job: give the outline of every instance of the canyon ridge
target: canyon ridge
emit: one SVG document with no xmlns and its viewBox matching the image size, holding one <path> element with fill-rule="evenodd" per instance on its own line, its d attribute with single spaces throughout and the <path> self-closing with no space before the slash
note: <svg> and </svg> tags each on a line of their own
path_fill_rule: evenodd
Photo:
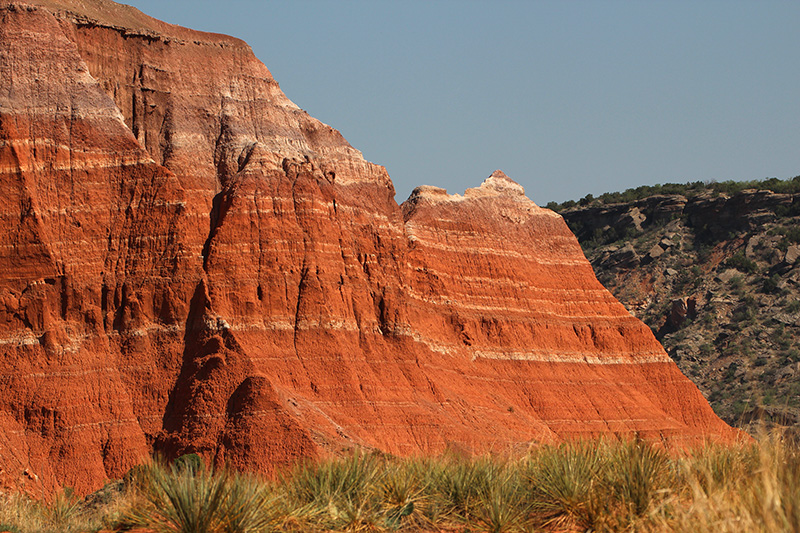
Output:
<svg viewBox="0 0 800 533">
<path fill-rule="evenodd" d="M 459 196 L 431 186 L 420 187 L 400 206 L 385 168 L 367 161 L 335 129 L 316 120 L 292 103 L 244 41 L 170 25 L 108 0 L 0 1 L 0 479 L 1 485 L 42 495 L 67 485 L 84 494 L 121 475 L 156 451 L 170 457 L 191 452 L 241 468 L 269 473 L 297 461 L 362 448 L 400 455 L 517 450 L 536 443 L 602 435 L 624 435 L 679 444 L 707 439 L 729 441 L 739 434 L 720 420 L 643 323 L 636 319 L 598 282 L 575 237 L 559 215 L 528 200 L 521 186 L 499 171 Z"/>
</svg>

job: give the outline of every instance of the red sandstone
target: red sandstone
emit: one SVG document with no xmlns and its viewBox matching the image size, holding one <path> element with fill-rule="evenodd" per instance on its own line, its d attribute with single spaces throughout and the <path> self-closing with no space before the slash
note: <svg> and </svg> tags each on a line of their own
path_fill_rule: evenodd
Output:
<svg viewBox="0 0 800 533">
<path fill-rule="evenodd" d="M 525 198 L 522 188 L 499 171 L 462 197 L 422 186 L 400 207 L 385 169 L 364 160 L 335 130 L 309 116 L 285 97 L 267 69 L 240 40 L 169 25 L 107 0 L 31 0 L 27 3 L 0 1 L 0 301 L 0 483 L 36 493 L 67 484 L 84 493 L 121 474 L 155 450 L 173 455 L 193 451 L 240 467 L 268 471 L 293 461 L 358 446 L 399 454 L 502 450 L 570 437 L 615 434 L 676 441 L 734 438 L 735 432 L 718 419 L 693 384 L 680 373 L 650 332 L 601 286 L 561 217 Z"/>
</svg>

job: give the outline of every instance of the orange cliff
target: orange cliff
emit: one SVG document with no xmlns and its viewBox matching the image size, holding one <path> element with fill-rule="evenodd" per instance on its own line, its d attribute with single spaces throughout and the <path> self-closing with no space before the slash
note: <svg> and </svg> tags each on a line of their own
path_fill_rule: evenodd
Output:
<svg viewBox="0 0 800 533">
<path fill-rule="evenodd" d="M 386 169 L 368 162 L 334 129 L 310 117 L 285 97 L 267 69 L 240 40 L 169 25 L 109 0 L 0 0 L 0 416 L 0 484 L 37 493 L 65 484 L 85 493 L 120 475 L 155 450 L 171 455 L 194 451 L 238 467 L 269 471 L 297 460 L 360 446 L 396 454 L 437 453 L 449 448 L 481 452 L 581 436 L 618 434 L 680 442 L 733 439 L 737 433 L 717 418 L 694 385 L 679 372 L 650 332 L 600 285 L 561 216 L 535 205 L 518 185 L 499 171 L 460 197 L 434 187 L 420 187 L 399 207 Z"/>
</svg>

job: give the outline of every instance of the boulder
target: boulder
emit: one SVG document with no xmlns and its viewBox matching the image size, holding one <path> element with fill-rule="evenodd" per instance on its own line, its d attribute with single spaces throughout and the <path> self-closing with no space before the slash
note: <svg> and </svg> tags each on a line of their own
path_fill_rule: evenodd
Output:
<svg viewBox="0 0 800 533">
<path fill-rule="evenodd" d="M 656 259 L 664 254 L 665 252 L 664 248 L 663 248 L 658 244 L 656 244 L 648 251 L 647 256 L 651 259 Z"/>
<path fill-rule="evenodd" d="M 783 259 L 784 263 L 792 265 L 795 264 L 800 257 L 800 245 L 792 245 L 788 247 Z"/>
</svg>

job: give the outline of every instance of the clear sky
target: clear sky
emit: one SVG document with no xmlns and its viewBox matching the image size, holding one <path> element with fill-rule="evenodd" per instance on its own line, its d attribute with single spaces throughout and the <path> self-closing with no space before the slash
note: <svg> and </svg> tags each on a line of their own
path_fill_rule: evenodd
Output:
<svg viewBox="0 0 800 533">
<path fill-rule="evenodd" d="M 289 98 L 316 118 L 336 128 L 369 160 L 387 166 L 401 203 L 416 185 L 438 185 L 455 194 L 479 183 L 498 167 L 524 186 L 529 197 L 540 205 L 647 184 L 704 180 L 790 178 L 800 174 L 800 1 L 625 1 L 331 0 L 260 1 L 234 0 L 126 0 L 145 13 L 165 21 L 202 30 L 229 34 L 244 39 L 271 71 Z"/>
</svg>

